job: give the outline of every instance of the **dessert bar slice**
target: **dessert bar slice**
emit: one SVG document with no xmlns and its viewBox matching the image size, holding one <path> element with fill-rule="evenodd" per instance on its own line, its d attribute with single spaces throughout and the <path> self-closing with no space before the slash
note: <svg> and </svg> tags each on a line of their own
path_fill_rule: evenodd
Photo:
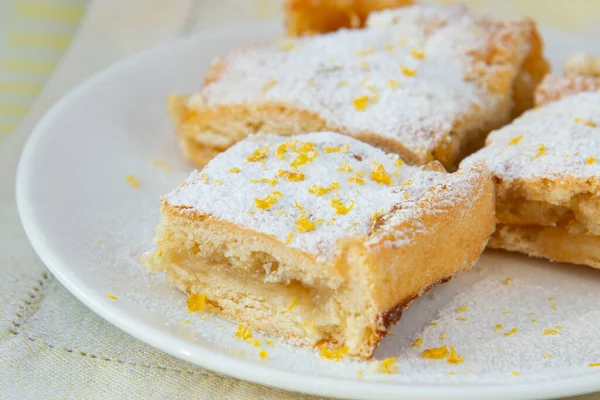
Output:
<svg viewBox="0 0 600 400">
<path fill-rule="evenodd" d="M 450 170 L 466 155 L 482 146 L 488 132 L 505 124 L 533 100 L 533 86 L 548 69 L 541 55 L 541 44 L 533 23 L 528 20 L 504 23 L 477 16 L 462 5 L 437 6 L 421 4 L 394 9 L 393 17 L 383 19 L 391 23 L 366 29 L 344 30 L 329 34 L 249 46 L 230 53 L 213 64 L 199 93 L 191 96 L 170 96 L 169 107 L 183 152 L 200 167 L 217 154 L 254 132 L 288 135 L 324 130 L 346 134 L 400 156 L 409 163 L 422 164 L 437 158 Z"/>
<path fill-rule="evenodd" d="M 600 92 L 586 92 L 568 96 L 541 106 L 526 113 L 511 124 L 490 134 L 486 147 L 465 160 L 462 165 L 467 165 L 471 162 L 485 160 L 489 165 L 496 187 L 496 208 L 498 227 L 490 243 L 490 247 L 522 252 L 534 256 L 557 261 L 588 265 L 600 269 Z"/>
<path fill-rule="evenodd" d="M 323 346 L 363 358 L 371 358 L 380 340 L 399 319 L 403 308 L 433 285 L 471 267 L 483 251 L 495 225 L 493 185 L 485 163 L 477 163 L 449 175 L 437 161 L 422 167 L 407 166 L 398 158 L 352 138 L 330 132 L 318 132 L 289 138 L 272 135 L 251 136 L 213 159 L 205 168 L 192 174 L 183 184 L 162 199 L 162 220 L 157 229 L 156 243 L 160 250 L 148 259 L 155 270 L 165 271 L 174 285 L 186 293 L 205 297 L 211 311 L 225 317 L 302 346 Z"/>
<path fill-rule="evenodd" d="M 284 5 L 285 27 L 288 35 L 292 37 L 330 32 L 343 28 L 358 28 L 363 27 L 370 12 L 383 9 L 403 6 L 413 4 L 414 0 L 287 0 Z"/>
</svg>

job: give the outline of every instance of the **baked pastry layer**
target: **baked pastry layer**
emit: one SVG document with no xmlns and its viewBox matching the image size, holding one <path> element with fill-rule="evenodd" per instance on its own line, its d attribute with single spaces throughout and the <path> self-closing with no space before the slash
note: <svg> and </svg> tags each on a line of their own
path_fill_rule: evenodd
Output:
<svg viewBox="0 0 600 400">
<path fill-rule="evenodd" d="M 191 294 L 205 294 L 213 312 L 305 347 L 323 345 L 330 349 L 347 348 L 350 355 L 370 359 L 380 340 L 400 317 L 402 309 L 432 285 L 472 266 L 483 250 L 494 228 L 494 196 L 489 172 L 482 162 L 449 175 L 436 161 L 424 167 L 407 166 L 398 158 L 349 137 L 329 132 L 298 135 L 292 139 L 271 135 L 249 137 L 215 158 L 201 171 L 196 172 L 178 188 L 162 199 L 162 220 L 157 229 L 156 243 L 161 249 L 149 259 L 154 269 L 165 271 L 179 289 Z"/>
<path fill-rule="evenodd" d="M 535 100 L 536 106 L 540 106 L 552 101 L 558 100 L 567 96 L 588 91 L 600 91 L 600 77 L 579 75 L 560 76 L 556 75 L 547 75 L 545 77 L 537 88 L 535 94 Z"/>
<path fill-rule="evenodd" d="M 600 269 L 600 236 L 583 233 L 572 233 L 566 228 L 542 226 L 523 226 L 505 225 L 499 224 L 489 243 L 489 247 L 524 253 L 536 257 L 545 258 L 553 261 L 585 265 Z"/>
<path fill-rule="evenodd" d="M 587 92 L 569 96 L 539 107 L 526 113 L 511 124 L 490 134 L 485 148 L 466 159 L 463 163 L 485 160 L 489 165 L 495 183 L 496 193 L 497 220 L 501 227 L 491 245 L 534 255 L 546 257 L 560 261 L 581 263 L 598 268 L 598 249 L 594 247 L 600 236 L 600 92 Z M 569 244 L 573 244 L 573 251 L 566 250 Z M 550 251 L 550 246 L 555 246 L 555 251 Z"/>
<path fill-rule="evenodd" d="M 207 162 L 212 153 L 226 149 L 250 133 L 260 132 L 287 135 L 323 130 L 334 131 L 352 136 L 400 156 L 409 163 L 420 164 L 436 159 L 452 170 L 461 158 L 482 146 L 485 137 L 490 130 L 502 126 L 531 102 L 533 86 L 548 68 L 541 54 L 541 44 L 533 23 L 528 20 L 510 23 L 501 23 L 477 16 L 462 5 L 439 6 L 415 5 L 394 10 L 392 23 L 359 29 L 247 47 L 233 52 L 213 64 L 200 93 L 190 96 L 171 96 L 169 107 L 183 151 L 200 166 Z M 369 20 L 378 21 L 376 12 Z"/>
<path fill-rule="evenodd" d="M 413 4 L 414 0 L 287 0 L 284 5 L 285 27 L 288 35 L 292 37 L 325 33 L 335 31 L 342 28 L 359 28 L 364 27 L 368 15 L 373 11 Z"/>
</svg>

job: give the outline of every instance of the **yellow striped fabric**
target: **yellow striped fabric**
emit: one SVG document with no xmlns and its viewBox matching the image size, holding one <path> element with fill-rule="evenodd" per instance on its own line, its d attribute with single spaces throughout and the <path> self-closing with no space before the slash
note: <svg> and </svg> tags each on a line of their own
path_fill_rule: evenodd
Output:
<svg viewBox="0 0 600 400">
<path fill-rule="evenodd" d="M 14 131 L 19 122 L 27 113 L 30 106 L 54 70 L 57 63 L 67 49 L 87 6 L 88 0 L 7 0 L 0 3 L 0 139 Z"/>
</svg>

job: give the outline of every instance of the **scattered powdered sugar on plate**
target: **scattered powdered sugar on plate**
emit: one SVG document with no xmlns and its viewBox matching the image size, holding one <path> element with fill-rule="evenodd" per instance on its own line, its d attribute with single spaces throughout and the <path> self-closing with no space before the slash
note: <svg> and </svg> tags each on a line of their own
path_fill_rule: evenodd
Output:
<svg viewBox="0 0 600 400">
<path fill-rule="evenodd" d="M 493 174 L 506 180 L 521 179 L 525 180 L 545 178 L 552 179 L 563 179 L 568 178 L 598 180 L 600 176 L 600 92 L 588 92 L 570 96 L 529 111 L 510 124 L 490 134 L 487 140 L 487 146 L 468 158 L 463 163 L 482 159 L 486 161 Z"/>
<path fill-rule="evenodd" d="M 320 256 L 324 260 L 329 260 L 334 256 L 338 239 L 354 235 L 368 236 L 376 219 L 389 213 L 389 209 L 413 202 L 446 176 L 445 172 L 425 171 L 418 167 L 405 165 L 398 157 L 346 136 L 329 132 L 322 132 L 296 136 L 290 139 L 273 135 L 252 137 L 237 144 L 215 158 L 203 170 L 194 172 L 186 182 L 165 197 L 166 204 L 230 222 L 255 231 L 268 234 L 289 245 Z"/>
</svg>

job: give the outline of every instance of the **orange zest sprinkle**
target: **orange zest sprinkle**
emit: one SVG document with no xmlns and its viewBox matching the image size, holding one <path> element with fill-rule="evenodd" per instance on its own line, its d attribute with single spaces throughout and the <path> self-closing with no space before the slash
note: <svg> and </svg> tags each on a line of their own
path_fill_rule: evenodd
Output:
<svg viewBox="0 0 600 400">
<path fill-rule="evenodd" d="M 295 232 L 290 232 L 286 239 L 285 243 L 288 244 L 290 244 L 292 239 L 293 239 L 294 233 Z"/>
<path fill-rule="evenodd" d="M 311 231 L 315 229 L 317 224 L 318 223 L 323 222 L 323 220 L 319 220 L 311 221 L 307 218 L 305 214 L 303 212 L 296 220 L 296 227 L 298 231 L 302 233 Z"/>
<path fill-rule="evenodd" d="M 421 355 L 422 355 L 423 358 L 434 359 L 443 359 L 447 357 L 448 355 L 448 351 L 447 346 L 443 346 L 443 347 L 427 349 L 423 351 Z"/>
<path fill-rule="evenodd" d="M 301 211 L 305 210 L 304 209 L 304 207 L 298 204 L 296 200 L 294 200 L 295 207 Z"/>
<path fill-rule="evenodd" d="M 196 295 L 197 294 L 192 294 L 188 297 L 187 301 L 188 311 L 191 313 L 204 310 L 206 305 L 206 294 L 202 294 Z"/>
<path fill-rule="evenodd" d="M 220 185 L 224 182 L 220 181 L 222 180 L 216 179 L 214 180 L 215 184 Z"/>
<path fill-rule="evenodd" d="M 323 150 L 328 153 L 339 152 L 346 152 L 349 150 L 350 146 L 347 144 L 343 146 L 333 147 L 323 147 Z"/>
<path fill-rule="evenodd" d="M 331 191 L 339 189 L 339 183 L 335 181 L 334 181 L 327 187 L 320 186 L 316 185 L 317 184 L 311 186 L 308 190 L 308 192 L 316 195 L 320 197 L 330 192 Z"/>
<path fill-rule="evenodd" d="M 362 60 L 364 61 L 361 61 L 360 65 L 362 70 L 367 71 L 369 70 L 369 65 L 366 61 Z"/>
<path fill-rule="evenodd" d="M 402 40 L 398 40 L 400 41 L 398 42 L 400 46 L 405 46 L 407 44 L 407 40 L 403 39 Z"/>
<path fill-rule="evenodd" d="M 259 355 L 260 358 L 263 359 L 267 358 L 269 354 L 268 352 L 264 350 L 260 350 Z"/>
<path fill-rule="evenodd" d="M 295 172 L 284 170 L 278 170 L 278 176 L 292 182 L 297 182 L 302 181 L 305 179 L 305 175 L 303 173 L 299 172 Z"/>
<path fill-rule="evenodd" d="M 381 184 L 389 185 L 391 184 L 391 180 L 384 167 L 383 164 L 377 163 L 373 163 L 373 168 L 372 172 L 371 177 L 372 180 Z"/>
<path fill-rule="evenodd" d="M 269 81 L 265 83 L 262 87 L 262 91 L 263 93 L 267 91 L 278 82 L 276 79 L 270 79 Z"/>
<path fill-rule="evenodd" d="M 250 162 L 254 162 L 259 161 L 267 157 L 269 151 L 269 147 L 261 147 L 254 151 L 251 155 L 247 157 L 247 161 Z"/>
<path fill-rule="evenodd" d="M 328 349 L 323 345 L 320 346 L 321 351 L 320 355 L 324 358 L 331 360 L 339 361 L 347 355 L 350 349 L 346 346 L 336 350 L 330 350 Z"/>
<path fill-rule="evenodd" d="M 280 198 L 284 196 L 280 192 L 276 191 L 272 191 L 271 193 L 267 195 L 264 199 L 255 198 L 255 204 L 257 208 L 262 209 L 267 209 L 271 208 L 274 204 L 276 204 L 279 199 Z"/>
<path fill-rule="evenodd" d="M 549 353 L 545 353 L 547 354 L 544 354 L 544 358 L 546 359 L 550 358 L 550 354 Z"/>
<path fill-rule="evenodd" d="M 591 363 L 587 365 L 592 368 L 599 367 L 600 367 L 600 363 Z"/>
<path fill-rule="evenodd" d="M 135 176 L 131 175 L 127 175 L 125 178 L 127 183 L 133 188 L 136 189 L 140 187 L 140 183 L 138 179 Z"/>
<path fill-rule="evenodd" d="M 509 146 L 514 145 L 518 143 L 522 140 L 522 136 L 517 136 L 510 140 L 508 143 Z"/>
<path fill-rule="evenodd" d="M 597 127 L 597 124 L 594 122 L 586 119 L 576 118 L 575 117 L 575 122 L 578 123 L 582 123 L 587 126 L 592 127 Z"/>
<path fill-rule="evenodd" d="M 457 311 L 457 313 L 463 313 L 467 311 L 467 306 L 465 305 L 461 306 Z"/>
<path fill-rule="evenodd" d="M 595 157 L 591 156 L 586 160 L 586 164 L 590 165 L 595 163 L 596 161 Z"/>
<path fill-rule="evenodd" d="M 450 345 L 450 355 L 447 360 L 448 363 L 456 364 L 463 363 L 464 361 L 464 359 L 458 354 L 457 353 L 452 345 Z"/>
<path fill-rule="evenodd" d="M 416 74 L 416 69 L 409 68 L 402 64 L 401 69 L 403 73 L 403 74 L 409 77 L 414 77 Z"/>
<path fill-rule="evenodd" d="M 251 180 L 251 183 L 255 184 L 260 183 L 266 183 L 272 186 L 274 186 L 278 184 L 278 181 L 274 178 L 263 178 L 259 179 L 255 179 Z"/>
<path fill-rule="evenodd" d="M 366 109 L 368 104 L 368 100 L 369 100 L 368 96 L 363 95 L 358 97 L 353 100 L 353 104 L 356 110 L 358 111 L 362 111 Z"/>
<path fill-rule="evenodd" d="M 205 184 L 209 183 L 208 182 L 208 179 L 206 175 L 203 172 L 201 175 L 202 182 Z"/>
<path fill-rule="evenodd" d="M 417 337 L 413 343 L 412 343 L 411 347 L 416 348 L 420 348 L 422 347 L 423 339 L 422 337 Z"/>
<path fill-rule="evenodd" d="M 508 311 L 504 311 L 503 313 L 504 315 L 508 315 L 510 313 Z"/>
<path fill-rule="evenodd" d="M 497 324 L 494 328 L 494 332 L 498 332 L 500 330 L 504 328 L 505 327 L 501 324 Z"/>
<path fill-rule="evenodd" d="M 546 335 L 558 335 L 561 333 L 557 330 L 551 329 L 544 329 L 543 334 Z"/>
<path fill-rule="evenodd" d="M 534 157 L 532 158 L 536 158 L 542 156 L 546 154 L 546 148 L 544 144 L 540 144 L 537 149 L 537 151 Z"/>
<path fill-rule="evenodd" d="M 348 213 L 354 206 L 354 202 L 355 201 L 351 200 L 349 205 L 344 205 L 342 201 L 338 199 L 332 199 L 331 201 L 331 205 L 335 210 L 338 215 L 344 215 Z"/>
<path fill-rule="evenodd" d="M 348 163 L 344 162 L 343 161 L 339 169 L 337 170 L 340 172 L 352 172 L 353 170 L 353 169 Z"/>
<path fill-rule="evenodd" d="M 352 176 L 348 178 L 349 183 L 355 183 L 360 185 L 364 185 L 365 183 L 364 179 L 361 177 L 357 175 L 358 176 Z"/>
<path fill-rule="evenodd" d="M 399 88 L 400 86 L 400 82 L 396 80 L 391 79 L 390 78 L 389 83 L 390 88 L 395 89 Z"/>
<path fill-rule="evenodd" d="M 509 277 L 507 278 L 503 281 L 504 285 L 508 285 L 507 286 L 511 284 L 512 282 L 512 278 Z"/>
<path fill-rule="evenodd" d="M 293 146 L 292 151 L 298 153 L 303 153 L 307 152 L 314 151 L 316 144 L 312 142 L 304 142 L 298 141 L 293 144 Z"/>
<path fill-rule="evenodd" d="M 520 375 L 519 372 L 515 371 L 511 371 L 511 374 L 514 376 L 518 376 Z"/>
<path fill-rule="evenodd" d="M 511 330 L 504 333 L 504 336 L 510 336 L 516 333 L 519 330 L 516 328 L 515 328 L 511 329 Z"/>
<path fill-rule="evenodd" d="M 425 56 L 425 55 L 424 51 L 419 51 L 415 49 L 414 48 L 411 52 L 411 55 L 415 58 L 419 59 L 423 59 Z"/>
<path fill-rule="evenodd" d="M 391 51 L 395 48 L 394 47 L 392 44 L 388 44 L 384 46 L 385 50 L 390 51 Z"/>
<path fill-rule="evenodd" d="M 236 174 L 240 172 L 240 169 L 236 167 L 232 167 L 234 168 L 230 168 L 228 171 L 231 173 L 235 173 Z"/>
<path fill-rule="evenodd" d="M 317 157 L 318 153 L 318 152 L 313 150 L 310 155 L 306 153 L 302 153 L 297 156 L 296 157 L 289 166 L 293 167 L 297 167 L 305 164 L 312 161 Z"/>
<path fill-rule="evenodd" d="M 252 329 L 242 324 L 239 324 L 236 330 L 235 336 L 242 340 L 247 340 L 252 338 Z"/>
<path fill-rule="evenodd" d="M 378 369 L 377 367 L 378 372 L 386 374 L 394 374 L 398 371 L 398 367 L 396 364 L 396 358 L 392 357 L 383 360 L 378 363 Z"/>
<path fill-rule="evenodd" d="M 268 340 L 270 339 L 263 338 L 264 343 L 267 345 L 271 345 L 275 342 L 272 340 Z"/>
<path fill-rule="evenodd" d="M 107 298 L 109 298 L 111 300 L 115 301 L 117 300 L 117 296 L 115 296 L 111 294 L 107 294 Z"/>
</svg>

